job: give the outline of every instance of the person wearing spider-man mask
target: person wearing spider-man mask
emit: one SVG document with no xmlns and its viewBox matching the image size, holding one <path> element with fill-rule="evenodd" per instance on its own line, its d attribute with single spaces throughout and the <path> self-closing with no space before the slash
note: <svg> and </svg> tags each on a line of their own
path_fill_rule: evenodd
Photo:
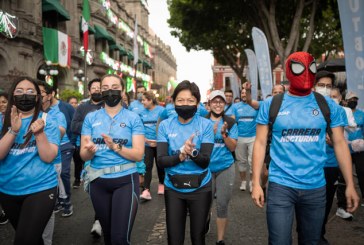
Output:
<svg viewBox="0 0 364 245">
<path fill-rule="evenodd" d="M 292 226 L 295 214 L 297 224 L 298 244 L 318 244 L 320 240 L 321 230 L 325 214 L 326 192 L 323 167 L 326 160 L 326 120 L 322 113 L 312 90 L 316 72 L 316 62 L 310 54 L 305 52 L 295 52 L 288 57 L 286 63 L 286 76 L 290 83 L 289 92 L 284 94 L 281 106 L 272 127 L 272 141 L 270 149 L 271 160 L 269 170 L 269 182 L 266 214 L 269 234 L 269 244 L 276 244 L 281 245 L 292 244 Z M 343 126 L 345 126 L 345 119 L 341 116 L 340 109 L 333 100 L 324 97 L 330 110 L 330 126 L 332 133 L 331 137 L 339 164 L 347 184 L 346 195 L 348 205 L 347 212 L 353 212 L 358 206 L 359 198 L 355 190 L 352 174 L 352 167 L 350 153 L 343 134 Z M 269 109 L 273 99 L 269 98 L 262 103 L 257 118 L 257 132 L 253 154 L 253 182 L 252 199 L 257 206 L 262 208 L 265 202 L 262 188 L 260 184 L 261 169 L 263 165 L 269 129 Z"/>
</svg>

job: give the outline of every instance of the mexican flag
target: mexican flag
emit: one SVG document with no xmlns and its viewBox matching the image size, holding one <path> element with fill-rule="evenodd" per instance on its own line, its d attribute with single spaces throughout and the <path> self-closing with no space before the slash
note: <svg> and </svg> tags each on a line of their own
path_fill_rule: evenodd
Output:
<svg viewBox="0 0 364 245">
<path fill-rule="evenodd" d="M 59 31 L 55 29 L 47 28 L 43 27 L 43 36 L 44 54 L 45 60 L 48 61 L 48 60 L 52 62 L 52 64 L 58 65 L 64 67 L 70 67 L 71 63 L 71 41 L 70 37 L 66 34 Z"/>
<path fill-rule="evenodd" d="M 87 52 L 88 48 L 88 41 L 89 41 L 88 37 L 89 31 L 90 13 L 90 8 L 88 0 L 83 0 L 83 4 L 82 19 L 82 24 L 83 40 L 83 44 L 85 52 Z"/>
</svg>

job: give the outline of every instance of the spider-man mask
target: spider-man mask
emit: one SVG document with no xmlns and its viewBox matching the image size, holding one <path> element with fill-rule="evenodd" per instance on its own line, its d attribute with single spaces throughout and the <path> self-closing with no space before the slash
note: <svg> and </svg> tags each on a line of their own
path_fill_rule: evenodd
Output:
<svg viewBox="0 0 364 245">
<path fill-rule="evenodd" d="M 306 52 L 295 52 L 288 57 L 286 63 L 286 76 L 290 83 L 289 92 L 294 95 L 303 96 L 310 94 L 313 86 L 316 72 L 316 63 L 313 56 Z"/>
</svg>

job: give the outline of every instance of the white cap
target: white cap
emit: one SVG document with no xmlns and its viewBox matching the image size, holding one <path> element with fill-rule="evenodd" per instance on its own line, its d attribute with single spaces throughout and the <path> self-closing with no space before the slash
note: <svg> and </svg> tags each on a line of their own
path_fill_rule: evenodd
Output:
<svg viewBox="0 0 364 245">
<path fill-rule="evenodd" d="M 346 100 L 348 100 L 352 98 L 357 98 L 358 99 L 359 98 L 356 93 L 350 91 L 350 92 L 347 93 L 345 97 Z"/>
<path fill-rule="evenodd" d="M 212 100 L 216 97 L 219 96 L 223 98 L 226 103 L 226 98 L 223 92 L 219 90 L 215 90 L 211 92 L 209 96 L 209 100 L 211 101 Z"/>
</svg>

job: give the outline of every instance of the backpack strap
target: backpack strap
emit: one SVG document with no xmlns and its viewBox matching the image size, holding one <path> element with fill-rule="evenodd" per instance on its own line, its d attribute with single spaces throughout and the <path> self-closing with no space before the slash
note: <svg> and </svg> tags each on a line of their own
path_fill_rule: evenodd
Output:
<svg viewBox="0 0 364 245">
<path fill-rule="evenodd" d="M 233 103 L 232 103 L 223 111 L 226 112 L 229 110 Z"/>
<path fill-rule="evenodd" d="M 269 120 L 268 124 L 269 128 L 267 141 L 267 145 L 271 145 L 270 144 L 272 140 L 272 137 L 273 125 L 279 112 L 283 100 L 284 94 L 283 92 L 282 94 L 278 94 L 274 96 L 273 96 L 271 104 L 269 110 Z"/>
<path fill-rule="evenodd" d="M 227 123 L 228 127 L 229 132 L 230 130 L 234 125 L 235 123 L 235 119 L 234 119 L 229 116 L 224 115 L 223 117 L 223 121 Z"/>
<path fill-rule="evenodd" d="M 273 128 L 273 125 L 275 121 L 281 106 L 283 100 L 284 94 L 283 92 L 282 94 L 278 94 L 274 96 L 273 96 L 271 104 L 269 110 L 269 122 L 268 124 L 270 133 L 270 135 Z"/>
<path fill-rule="evenodd" d="M 324 117 L 327 124 L 326 127 L 326 131 L 328 134 L 331 139 L 332 137 L 332 130 L 330 126 L 331 124 L 330 109 L 326 100 L 325 97 L 320 94 L 316 92 L 313 92 L 314 95 L 317 103 L 320 109 L 320 110 Z"/>
</svg>

